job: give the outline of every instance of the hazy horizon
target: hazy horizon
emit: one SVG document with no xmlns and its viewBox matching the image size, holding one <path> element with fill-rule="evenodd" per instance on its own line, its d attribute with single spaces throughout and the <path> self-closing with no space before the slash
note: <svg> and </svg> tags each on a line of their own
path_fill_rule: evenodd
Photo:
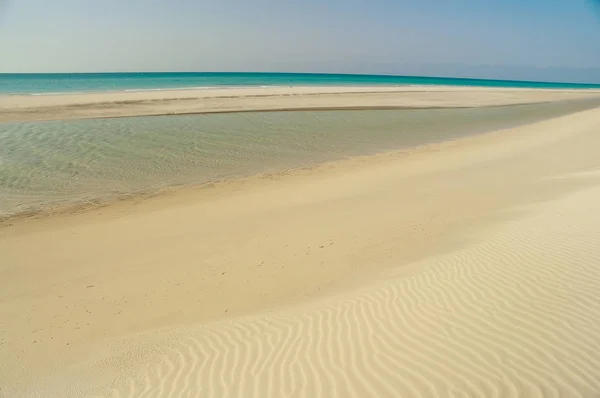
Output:
<svg viewBox="0 0 600 398">
<path fill-rule="evenodd" d="M 258 0 L 251 4 L 236 0 L 217 1 L 205 0 L 175 0 L 168 4 L 154 0 L 106 1 L 100 4 L 89 0 L 57 0 L 49 8 L 43 0 L 0 0 L 0 73 L 95 73 L 144 72 L 242 72 L 364 74 L 370 75 L 420 76 L 583 83 L 600 83 L 600 22 L 592 1 L 584 0 L 528 1 L 508 0 L 500 4 L 491 0 L 459 0 L 451 4 L 442 0 L 430 0 L 427 4 L 414 0 L 332 0 L 324 4 L 316 0 L 302 2 Z"/>
</svg>

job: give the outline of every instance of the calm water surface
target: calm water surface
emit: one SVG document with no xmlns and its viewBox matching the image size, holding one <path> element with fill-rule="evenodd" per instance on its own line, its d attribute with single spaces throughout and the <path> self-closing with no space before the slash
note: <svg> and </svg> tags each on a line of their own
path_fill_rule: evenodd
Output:
<svg viewBox="0 0 600 398">
<path fill-rule="evenodd" d="M 179 185 L 195 185 L 218 180 L 312 165 L 349 156 L 409 147 L 532 122 L 600 106 L 600 100 L 473 109 L 450 109 L 272 112 L 127 118 L 111 119 L 13 123 L 0 124 L 0 218 L 26 212 L 36 212 L 58 207 L 104 202 L 132 195 L 150 193 Z"/>
<path fill-rule="evenodd" d="M 261 86 L 302 86 L 323 85 L 338 86 L 381 85 L 394 86 L 427 85 L 460 86 L 504 87 L 545 88 L 561 89 L 566 88 L 600 88 L 600 84 L 588 84 L 495 80 L 413 76 L 360 75 L 342 74 L 275 73 L 222 73 L 200 72 L 182 73 L 171 72 L 167 73 L 98 73 L 34 74 L 0 74 L 0 94 L 38 94 L 84 92 L 136 90 L 162 90 L 180 88 L 254 87 Z"/>
</svg>

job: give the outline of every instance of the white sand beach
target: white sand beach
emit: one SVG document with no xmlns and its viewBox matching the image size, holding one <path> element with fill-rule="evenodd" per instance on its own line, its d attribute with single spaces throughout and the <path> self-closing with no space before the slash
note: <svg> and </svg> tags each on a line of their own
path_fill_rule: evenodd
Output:
<svg viewBox="0 0 600 398">
<path fill-rule="evenodd" d="M 83 212 L 6 221 L 0 228 L 0 396 L 5 397 L 441 397 L 592 397 L 600 395 L 600 295 L 600 108 L 525 126 L 397 152 L 349 159 L 313 168 L 228 182 L 140 200 L 128 200 Z M 450 89 L 442 91 L 423 90 L 401 93 L 299 95 L 288 100 L 281 93 L 255 101 L 241 96 L 225 105 L 222 99 L 195 99 L 185 105 L 169 100 L 141 111 L 142 104 L 97 106 L 100 95 L 78 110 L 66 99 L 38 97 L 3 110 L 3 120 L 32 120 L 66 117 L 94 117 L 172 112 L 176 113 L 272 107 L 366 106 L 476 106 L 588 97 L 592 92 Z"/>
<path fill-rule="evenodd" d="M 267 87 L 177 90 L 44 95 L 0 95 L 0 122 L 8 122 L 139 116 L 275 110 L 326 109 L 375 109 L 497 106 L 600 97 L 600 90 L 565 90 L 475 87 L 429 86 L 414 87 L 350 86 L 327 87 L 313 86 Z"/>
</svg>

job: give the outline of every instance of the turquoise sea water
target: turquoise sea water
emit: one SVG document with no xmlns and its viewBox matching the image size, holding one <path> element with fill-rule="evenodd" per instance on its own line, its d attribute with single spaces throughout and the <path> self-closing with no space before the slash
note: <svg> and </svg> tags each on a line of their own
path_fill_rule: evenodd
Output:
<svg viewBox="0 0 600 398">
<path fill-rule="evenodd" d="M 310 166 L 323 162 L 351 156 L 405 148 L 528 123 L 600 106 L 600 99 L 557 103 L 466 109 L 443 109 L 269 112 L 76 120 L 0 124 L 0 219 L 21 213 L 36 213 L 52 209 L 107 202 L 128 196 L 152 193 L 179 186 L 192 186 L 219 180 Z"/>
<path fill-rule="evenodd" d="M 425 77 L 362 75 L 322 74 L 272 73 L 86 73 L 84 74 L 0 74 L 0 94 L 38 94 L 82 92 L 135 90 L 159 90 L 163 89 L 225 87 L 264 86 L 325 85 L 441 85 L 464 86 L 545 88 L 600 88 L 600 84 L 582 84 L 538 82 Z"/>
</svg>

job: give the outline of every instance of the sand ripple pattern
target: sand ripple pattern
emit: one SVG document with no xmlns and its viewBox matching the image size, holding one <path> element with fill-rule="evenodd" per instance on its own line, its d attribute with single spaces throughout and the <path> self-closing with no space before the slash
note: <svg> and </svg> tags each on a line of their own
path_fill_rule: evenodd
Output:
<svg viewBox="0 0 600 398">
<path fill-rule="evenodd" d="M 510 222 L 484 241 L 461 251 L 414 264 L 382 282 L 352 293 L 329 298 L 300 307 L 189 329 L 159 362 L 146 367 L 141 377 L 133 377 L 110 392 L 116 397 L 496 397 L 599 397 L 600 390 L 600 205 L 584 192 L 559 201 L 541 206 L 542 210 L 525 219 Z"/>
</svg>

